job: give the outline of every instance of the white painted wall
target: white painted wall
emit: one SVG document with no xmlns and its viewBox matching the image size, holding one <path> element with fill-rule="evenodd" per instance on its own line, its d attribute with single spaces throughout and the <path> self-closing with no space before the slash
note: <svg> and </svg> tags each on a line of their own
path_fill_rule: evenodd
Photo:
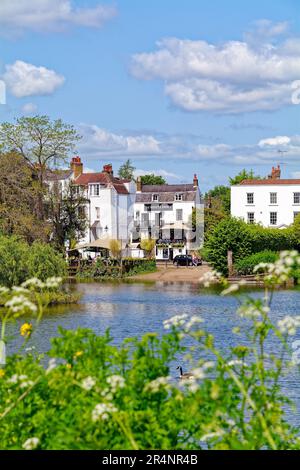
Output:
<svg viewBox="0 0 300 470">
<path fill-rule="evenodd" d="M 299 192 L 300 194 L 300 185 L 272 184 L 273 185 L 268 184 L 266 185 L 239 185 L 231 187 L 231 215 L 247 221 L 247 213 L 254 212 L 255 222 L 260 223 L 266 227 L 270 227 L 270 212 L 277 212 L 277 227 L 286 227 L 293 223 L 294 219 L 294 212 L 300 212 L 300 204 L 294 204 L 294 193 Z M 270 192 L 277 193 L 277 204 L 270 204 Z M 254 193 L 254 204 L 248 204 L 247 202 L 247 193 Z"/>
</svg>

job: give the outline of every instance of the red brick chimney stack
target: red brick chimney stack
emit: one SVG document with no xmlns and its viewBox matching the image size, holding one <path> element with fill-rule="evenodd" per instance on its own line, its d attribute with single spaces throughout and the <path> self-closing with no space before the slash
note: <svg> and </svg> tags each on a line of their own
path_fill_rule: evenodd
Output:
<svg viewBox="0 0 300 470">
<path fill-rule="evenodd" d="M 138 192 L 142 192 L 142 181 L 141 176 L 139 176 L 136 181 L 136 191 Z"/>
<path fill-rule="evenodd" d="M 198 182 L 198 178 L 196 174 L 194 174 L 193 182 L 193 186 L 196 187 L 200 186 L 199 185 Z"/>
<path fill-rule="evenodd" d="M 273 165 L 271 175 L 269 175 L 269 179 L 280 179 L 281 175 L 281 172 L 280 165 L 276 166 L 278 167 L 274 167 Z"/>
<path fill-rule="evenodd" d="M 77 179 L 83 172 L 83 163 L 81 162 L 81 158 L 78 156 L 76 156 L 72 158 L 70 167 L 74 174 L 74 179 Z"/>
<path fill-rule="evenodd" d="M 103 172 L 113 176 L 113 173 L 112 164 L 107 164 L 103 166 Z"/>
</svg>

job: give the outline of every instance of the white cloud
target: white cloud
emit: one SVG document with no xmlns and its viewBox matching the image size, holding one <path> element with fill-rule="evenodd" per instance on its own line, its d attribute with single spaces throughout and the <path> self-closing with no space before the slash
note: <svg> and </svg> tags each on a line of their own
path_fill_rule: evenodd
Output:
<svg viewBox="0 0 300 470">
<path fill-rule="evenodd" d="M 58 88 L 63 85 L 65 78 L 54 71 L 42 66 L 37 67 L 37 66 L 18 60 L 13 64 L 5 66 L 5 72 L 2 77 L 8 88 L 13 95 L 18 98 L 39 95 L 50 95 Z"/>
<path fill-rule="evenodd" d="M 38 109 L 37 105 L 33 103 L 27 103 L 23 105 L 21 110 L 25 115 L 29 115 L 32 114 L 37 113 Z"/>
<path fill-rule="evenodd" d="M 160 143 L 154 136 L 148 135 L 125 135 L 113 133 L 106 130 L 95 125 L 81 125 L 80 130 L 83 135 L 83 139 L 81 147 L 84 151 L 88 151 L 90 155 L 99 156 L 134 156 L 157 155 L 161 154 Z"/>
<path fill-rule="evenodd" d="M 74 8 L 72 0 L 1 0 L 0 5 L 0 33 L 7 35 L 13 35 L 22 33 L 27 30 L 40 31 L 61 31 L 70 25 L 75 25 L 89 27 L 100 27 L 103 23 L 116 15 L 116 8 L 113 6 L 99 4 L 90 8 Z"/>
<path fill-rule="evenodd" d="M 258 145 L 262 147 L 265 146 L 275 146 L 286 145 L 290 143 L 291 141 L 291 139 L 289 137 L 285 136 L 277 136 L 277 137 L 265 139 L 261 140 Z"/>
<path fill-rule="evenodd" d="M 262 110 L 273 110 L 292 103 L 292 82 L 300 78 L 300 38 L 290 38 L 273 44 L 272 37 L 283 34 L 287 28 L 287 23 L 274 24 L 264 19 L 263 23 L 258 23 L 258 36 L 263 39 L 258 46 L 250 41 L 229 41 L 219 45 L 211 44 L 203 40 L 192 40 L 173 38 L 167 38 L 157 43 L 157 50 L 153 52 L 136 54 L 132 57 L 131 72 L 137 78 L 143 80 L 159 79 L 163 81 L 165 93 L 170 99 L 172 104 L 186 111 L 211 111 L 221 113 L 237 113 Z"/>
</svg>

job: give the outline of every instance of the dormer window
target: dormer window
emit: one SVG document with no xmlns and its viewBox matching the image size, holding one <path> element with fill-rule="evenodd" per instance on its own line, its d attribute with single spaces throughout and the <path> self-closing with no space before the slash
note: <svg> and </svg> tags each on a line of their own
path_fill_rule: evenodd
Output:
<svg viewBox="0 0 300 470">
<path fill-rule="evenodd" d="M 100 192 L 100 184 L 93 184 L 91 185 L 90 186 L 90 195 L 93 196 L 99 196 Z"/>
<path fill-rule="evenodd" d="M 183 194 L 177 193 L 175 195 L 175 201 L 182 201 L 183 199 Z"/>
<path fill-rule="evenodd" d="M 152 201 L 157 202 L 159 199 L 159 195 L 157 194 L 153 194 L 152 197 Z"/>
</svg>

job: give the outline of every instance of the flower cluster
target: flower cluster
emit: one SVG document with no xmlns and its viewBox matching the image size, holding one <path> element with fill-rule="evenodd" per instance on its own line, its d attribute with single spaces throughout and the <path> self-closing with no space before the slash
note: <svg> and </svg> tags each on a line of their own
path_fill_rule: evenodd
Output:
<svg viewBox="0 0 300 470">
<path fill-rule="evenodd" d="M 255 303 L 249 303 L 242 305 L 237 311 L 238 315 L 243 318 L 247 318 L 252 320 L 256 320 L 266 315 L 270 312 L 270 307 L 266 306 L 259 305 Z"/>
<path fill-rule="evenodd" d="M 214 270 L 213 270 L 205 273 L 199 280 L 202 284 L 203 282 L 204 287 L 208 287 L 212 284 L 220 282 L 222 278 L 222 274 Z"/>
<path fill-rule="evenodd" d="M 25 312 L 28 313 L 36 313 L 37 311 L 37 306 L 27 299 L 24 295 L 20 294 L 20 295 L 13 296 L 12 298 L 5 303 L 5 307 L 9 309 L 12 313 L 17 314 L 21 314 Z"/>
<path fill-rule="evenodd" d="M 162 376 L 164 377 L 159 377 L 152 381 L 146 384 L 144 388 L 144 391 L 149 391 L 153 393 L 156 393 L 164 389 L 168 389 L 170 386 L 170 377 L 168 376 Z"/>
<path fill-rule="evenodd" d="M 34 290 L 52 289 L 56 289 L 60 286 L 62 282 L 62 278 L 60 277 L 50 277 L 44 282 L 37 278 L 32 278 L 27 280 L 23 283 L 22 283 L 21 287 L 26 288 L 30 288 Z"/>
<path fill-rule="evenodd" d="M 282 334 L 286 334 L 290 336 L 294 336 L 298 330 L 296 329 L 300 327 L 300 316 L 291 317 L 289 315 L 278 321 L 277 325 L 279 330 Z"/>
<path fill-rule="evenodd" d="M 96 382 L 96 381 L 93 377 L 89 376 L 90 377 L 86 377 L 82 382 L 81 385 L 84 390 L 89 391 L 95 386 Z"/>
<path fill-rule="evenodd" d="M 92 412 L 92 420 L 95 422 L 99 420 L 99 419 L 104 420 L 108 419 L 110 414 L 119 411 L 116 407 L 109 403 L 108 404 L 104 403 L 99 403 L 101 404 L 97 404 Z"/>
<path fill-rule="evenodd" d="M 33 385 L 34 382 L 28 379 L 27 375 L 22 375 L 14 374 L 14 375 L 10 377 L 7 381 L 8 383 L 13 384 L 18 384 L 20 388 L 25 388 L 30 386 Z"/>
<path fill-rule="evenodd" d="M 300 258 L 299 253 L 295 250 L 291 251 L 285 251 L 281 252 L 278 260 L 274 263 L 260 263 L 254 268 L 254 272 L 262 272 L 265 274 L 264 278 L 266 282 L 273 284 L 282 284 L 288 281 L 291 275 L 292 268 L 300 267 Z"/>
<path fill-rule="evenodd" d="M 33 450 L 37 448 L 40 442 L 39 438 L 33 437 L 34 438 L 30 438 L 25 441 L 22 446 L 24 450 Z"/>
<path fill-rule="evenodd" d="M 176 315 L 168 319 L 163 322 L 164 328 L 167 330 L 171 329 L 173 327 L 179 327 L 184 325 L 185 324 L 188 317 L 188 315 L 186 314 L 182 314 L 180 315 Z"/>
</svg>

